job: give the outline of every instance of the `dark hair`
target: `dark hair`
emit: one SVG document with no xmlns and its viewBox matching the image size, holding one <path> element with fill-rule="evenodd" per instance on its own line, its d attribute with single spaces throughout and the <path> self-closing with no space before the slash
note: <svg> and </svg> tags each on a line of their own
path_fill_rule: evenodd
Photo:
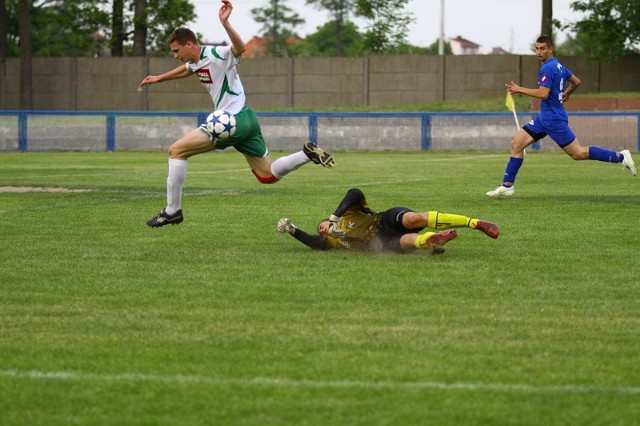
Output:
<svg viewBox="0 0 640 426">
<path fill-rule="evenodd" d="M 196 44 L 198 43 L 197 38 L 193 31 L 187 28 L 179 27 L 172 32 L 168 38 L 168 44 L 175 42 L 181 45 L 183 45 L 189 42 Z"/>
<path fill-rule="evenodd" d="M 536 42 L 539 43 L 544 43 L 548 45 L 549 47 L 553 48 L 553 40 L 551 36 L 547 35 L 541 35 L 541 36 L 537 38 Z"/>
</svg>

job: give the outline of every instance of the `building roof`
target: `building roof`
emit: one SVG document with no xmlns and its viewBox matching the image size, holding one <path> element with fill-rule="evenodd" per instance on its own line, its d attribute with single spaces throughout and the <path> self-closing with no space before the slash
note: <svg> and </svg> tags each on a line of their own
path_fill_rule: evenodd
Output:
<svg viewBox="0 0 640 426">
<path fill-rule="evenodd" d="M 266 48 L 266 44 L 272 37 L 261 37 L 253 36 L 246 44 L 246 48 L 245 53 L 241 56 L 244 58 L 250 58 L 265 57 L 267 53 Z M 303 39 L 297 36 L 292 36 L 287 38 L 286 43 L 289 45 L 303 41 Z"/>
<path fill-rule="evenodd" d="M 501 47 L 497 46 L 499 47 L 493 47 L 490 53 L 490 54 L 497 55 L 501 55 L 512 54 L 508 51 L 507 51 Z"/>
<path fill-rule="evenodd" d="M 455 42 L 459 43 L 461 47 L 470 48 L 476 48 L 480 47 L 480 45 L 473 42 L 458 35 L 457 37 L 448 39 L 451 42 Z"/>
</svg>

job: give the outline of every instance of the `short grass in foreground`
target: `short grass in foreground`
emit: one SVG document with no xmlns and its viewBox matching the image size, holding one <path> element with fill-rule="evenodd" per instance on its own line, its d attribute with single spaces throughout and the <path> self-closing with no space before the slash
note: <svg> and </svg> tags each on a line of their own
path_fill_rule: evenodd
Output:
<svg viewBox="0 0 640 426">
<path fill-rule="evenodd" d="M 165 205 L 166 156 L 159 153 L 37 153 L 0 155 L 0 187 L 58 187 L 91 190 L 87 192 L 0 192 L 0 423 L 9 425 L 130 424 L 362 424 L 516 424 L 521 425 L 636 424 L 640 406 L 640 281 L 638 277 L 640 182 L 616 165 L 573 161 L 561 153 L 528 153 L 513 200 L 490 200 L 483 194 L 499 182 L 507 157 L 507 153 L 461 152 L 453 153 L 338 153 L 336 170 L 307 165 L 274 186 L 258 185 L 239 154 L 218 153 L 190 159 L 184 199 L 185 223 L 153 230 L 143 223 Z M 275 230 L 277 219 L 286 216 L 308 231 L 331 212 L 349 187 L 363 188 L 374 210 L 403 205 L 419 210 L 437 210 L 485 218 L 500 224 L 502 235 L 495 241 L 475 231 L 462 229 L 443 255 L 315 252 Z"/>
</svg>

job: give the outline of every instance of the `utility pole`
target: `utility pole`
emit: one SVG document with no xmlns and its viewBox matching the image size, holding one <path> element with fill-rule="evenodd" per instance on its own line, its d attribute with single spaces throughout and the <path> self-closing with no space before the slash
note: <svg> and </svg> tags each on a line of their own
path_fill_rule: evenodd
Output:
<svg viewBox="0 0 640 426">
<path fill-rule="evenodd" d="M 440 34 L 438 46 L 438 55 L 442 56 L 443 54 L 444 56 L 444 0 L 440 0 L 441 5 L 440 22 Z"/>
</svg>

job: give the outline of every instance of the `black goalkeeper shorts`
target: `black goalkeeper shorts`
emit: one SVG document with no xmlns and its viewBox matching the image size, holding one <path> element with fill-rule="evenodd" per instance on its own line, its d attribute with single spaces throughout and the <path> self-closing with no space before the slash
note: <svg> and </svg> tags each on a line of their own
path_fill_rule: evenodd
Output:
<svg viewBox="0 0 640 426">
<path fill-rule="evenodd" d="M 414 211 L 404 207 L 395 207 L 379 213 L 378 214 L 379 218 L 378 225 L 378 236 L 382 242 L 384 249 L 397 252 L 403 252 L 400 246 L 400 239 L 404 234 L 421 232 L 420 231 L 425 228 L 411 229 L 405 228 L 402 224 L 402 219 L 405 213 Z"/>
</svg>

